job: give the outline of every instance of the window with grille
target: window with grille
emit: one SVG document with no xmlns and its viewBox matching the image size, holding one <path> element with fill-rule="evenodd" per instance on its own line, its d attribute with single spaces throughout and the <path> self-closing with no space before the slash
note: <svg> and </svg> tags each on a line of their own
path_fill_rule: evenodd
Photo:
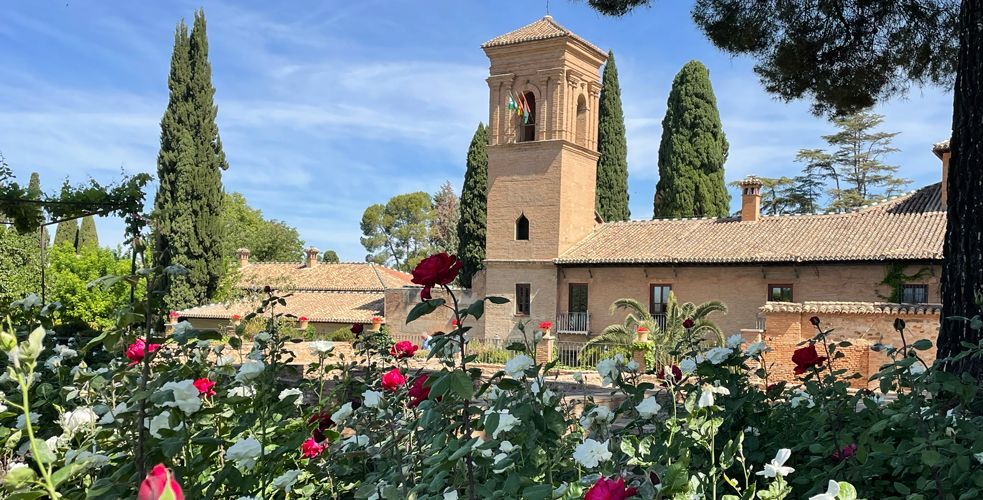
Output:
<svg viewBox="0 0 983 500">
<path fill-rule="evenodd" d="M 530 305 L 531 299 L 530 288 L 530 284 L 516 284 L 515 293 L 516 300 L 515 311 L 515 315 L 522 315 L 526 316 L 530 315 Z"/>
<path fill-rule="evenodd" d="M 919 304 L 928 302 L 928 286 L 923 284 L 917 285 L 906 284 L 901 286 L 901 291 L 900 295 L 902 303 Z"/>
<path fill-rule="evenodd" d="M 776 302 L 793 302 L 793 287 L 789 284 L 770 284 L 768 287 L 768 296 L 766 300 Z"/>
</svg>

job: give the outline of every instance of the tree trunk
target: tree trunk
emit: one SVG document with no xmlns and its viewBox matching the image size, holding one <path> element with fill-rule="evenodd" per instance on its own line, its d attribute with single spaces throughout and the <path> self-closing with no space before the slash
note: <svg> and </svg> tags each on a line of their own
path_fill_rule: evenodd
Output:
<svg viewBox="0 0 983 500">
<path fill-rule="evenodd" d="M 956 354 L 963 350 L 961 342 L 979 343 L 981 332 L 970 329 L 966 322 L 946 320 L 951 316 L 973 317 L 980 314 L 983 291 L 983 0 L 962 0 L 959 18 L 959 49 L 955 83 L 950 168 L 948 180 L 948 209 L 941 282 L 943 311 L 938 343 L 938 355 L 940 359 Z M 945 363 L 945 370 L 952 372 L 967 372 L 979 379 L 983 379 L 983 359 L 966 358 L 959 361 Z"/>
</svg>

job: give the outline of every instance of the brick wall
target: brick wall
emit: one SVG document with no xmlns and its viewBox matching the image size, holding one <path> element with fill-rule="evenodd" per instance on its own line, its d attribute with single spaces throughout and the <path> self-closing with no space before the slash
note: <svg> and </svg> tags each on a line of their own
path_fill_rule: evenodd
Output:
<svg viewBox="0 0 983 500">
<path fill-rule="evenodd" d="M 386 290 L 385 297 L 386 324 L 394 335 L 413 335 L 432 334 L 438 331 L 448 332 L 454 328 L 451 323 L 455 316 L 449 308 L 441 307 L 432 313 L 407 324 L 406 319 L 409 313 L 420 301 L 419 295 L 422 288 L 408 287 L 407 288 L 391 289 Z M 470 290 L 459 290 L 454 291 L 461 307 L 465 307 L 471 304 L 477 296 Z M 432 298 L 444 298 L 448 304 L 452 303 L 450 297 L 443 291 L 435 288 L 432 292 Z M 466 326 L 475 326 L 472 318 L 471 323 L 465 321 Z"/>
</svg>

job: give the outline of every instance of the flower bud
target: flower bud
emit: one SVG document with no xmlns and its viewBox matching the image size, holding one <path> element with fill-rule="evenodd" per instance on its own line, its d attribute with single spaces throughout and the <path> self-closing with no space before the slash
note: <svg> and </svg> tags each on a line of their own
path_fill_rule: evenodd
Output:
<svg viewBox="0 0 983 500">
<path fill-rule="evenodd" d="M 168 469 L 162 464 L 157 464 L 151 471 L 141 484 L 138 493 L 138 500 L 182 500 L 185 498 L 181 487 Z"/>
<path fill-rule="evenodd" d="M 0 331 L 0 348 L 5 352 L 9 352 L 15 348 L 17 341 L 15 336 L 11 333 L 6 331 Z"/>
</svg>

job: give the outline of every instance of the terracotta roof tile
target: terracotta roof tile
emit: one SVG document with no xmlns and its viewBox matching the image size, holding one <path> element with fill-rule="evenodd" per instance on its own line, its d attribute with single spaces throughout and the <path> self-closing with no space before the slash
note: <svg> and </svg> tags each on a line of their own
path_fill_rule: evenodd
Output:
<svg viewBox="0 0 983 500">
<path fill-rule="evenodd" d="M 481 45 L 482 48 L 494 47 L 555 38 L 565 37 L 569 37 L 602 54 L 606 54 L 606 52 L 579 36 L 575 34 L 555 21 L 551 16 L 548 15 L 532 23 L 507 33 L 494 38 Z"/>
<path fill-rule="evenodd" d="M 271 263 L 261 262 L 248 264 L 240 268 L 239 288 L 258 288 L 268 285 L 281 289 L 313 291 L 380 291 L 390 288 L 398 288 L 411 284 L 411 275 L 372 263 L 318 263 L 312 267 L 297 263 Z"/>
<path fill-rule="evenodd" d="M 298 316 L 304 316 L 313 322 L 348 323 L 369 322 L 373 316 L 383 316 L 384 293 L 303 291 L 296 292 L 285 298 L 287 304 L 278 311 Z M 180 311 L 180 315 L 192 318 L 230 319 L 233 314 L 245 315 L 259 307 L 259 298 L 249 298 L 228 303 L 215 303 Z"/>
<path fill-rule="evenodd" d="M 909 194 L 851 212 L 834 214 L 764 216 L 756 222 L 741 222 L 738 218 L 654 220 L 605 223 L 557 259 L 556 264 L 674 264 L 819 262 L 829 261 L 941 260 L 946 221 L 940 198 L 940 184 L 934 184 Z"/>
</svg>

